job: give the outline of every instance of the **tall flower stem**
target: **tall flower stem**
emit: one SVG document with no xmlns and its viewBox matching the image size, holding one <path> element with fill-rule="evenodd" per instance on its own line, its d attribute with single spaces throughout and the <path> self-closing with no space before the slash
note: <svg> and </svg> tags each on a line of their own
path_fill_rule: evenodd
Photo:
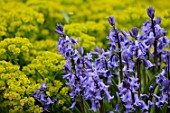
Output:
<svg viewBox="0 0 170 113">
<path fill-rule="evenodd" d="M 139 81 L 140 84 L 139 89 L 138 95 L 140 96 L 141 90 L 141 82 L 140 69 L 140 59 L 138 57 L 138 48 L 136 51 L 136 58 L 137 56 L 136 64 L 136 68 L 137 74 Z"/>
<path fill-rule="evenodd" d="M 142 76 L 143 80 L 142 78 L 143 81 L 140 83 L 145 84 L 149 81 L 147 81 L 146 71 L 144 65 L 142 65 L 142 72 L 143 78 Z M 142 86 L 143 92 L 145 87 L 143 84 Z"/>
<path fill-rule="evenodd" d="M 140 68 L 140 60 L 138 58 L 136 64 L 137 62 L 137 74 L 139 81 L 140 85 L 138 94 L 140 95 L 141 91 L 141 81 Z"/>
<path fill-rule="evenodd" d="M 100 113 L 104 113 L 104 111 L 103 100 L 100 100 Z"/>
<path fill-rule="evenodd" d="M 123 79 L 123 71 L 122 68 L 123 70 L 122 63 L 122 54 L 121 56 L 122 52 L 121 54 L 121 48 L 120 41 L 118 33 L 116 33 L 116 34 L 118 41 L 118 47 L 119 51 L 118 52 L 119 60 L 120 74 L 120 83 Z"/>
<path fill-rule="evenodd" d="M 79 94 L 80 100 L 81 101 L 80 105 L 81 113 L 85 113 L 84 104 L 82 96 Z"/>
<path fill-rule="evenodd" d="M 100 113 L 105 113 L 104 105 L 103 104 L 103 100 L 101 100 L 99 101 L 100 105 Z M 98 83 L 93 79 L 95 83 L 97 88 L 99 88 Z"/>
<path fill-rule="evenodd" d="M 158 72 L 161 68 L 161 61 L 162 63 L 161 58 L 161 52 L 160 54 L 159 61 L 160 65 L 158 67 Z"/>
<path fill-rule="evenodd" d="M 83 99 L 80 93 L 79 92 L 78 97 L 80 101 L 79 107 L 80 106 L 81 113 L 85 113 L 84 104 Z M 79 79 L 76 74 L 75 69 L 76 71 L 75 66 L 75 64 L 73 59 L 72 58 L 71 63 L 74 68 L 73 69 L 75 73 L 76 78 Z"/>
<path fill-rule="evenodd" d="M 155 37 L 154 46 L 154 61 L 155 65 L 154 69 L 154 73 L 156 73 L 158 64 L 157 63 L 157 39 L 155 30 L 154 26 L 154 22 L 152 18 L 151 20 L 152 24 L 153 33 Z"/>
</svg>

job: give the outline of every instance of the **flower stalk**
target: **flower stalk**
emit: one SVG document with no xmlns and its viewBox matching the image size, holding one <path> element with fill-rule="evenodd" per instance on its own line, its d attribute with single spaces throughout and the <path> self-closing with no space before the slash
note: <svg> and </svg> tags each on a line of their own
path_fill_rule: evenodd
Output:
<svg viewBox="0 0 170 113">
<path fill-rule="evenodd" d="M 154 37 L 155 35 L 154 48 L 154 61 L 155 65 L 154 69 L 154 73 L 156 73 L 158 64 L 157 59 L 157 39 L 155 30 L 154 26 L 154 22 L 152 18 L 151 20 L 152 26 Z"/>
<path fill-rule="evenodd" d="M 121 48 L 120 42 L 118 34 L 117 33 L 118 41 L 118 46 L 119 50 L 118 55 L 119 55 L 119 59 L 120 73 L 120 81 L 124 80 L 123 79 L 123 72 L 122 68 L 123 70 L 122 61 Z"/>
<path fill-rule="evenodd" d="M 100 100 L 100 113 L 105 113 L 104 109 L 103 100 Z"/>
<path fill-rule="evenodd" d="M 140 86 L 139 84 L 139 89 L 138 93 L 140 96 L 141 90 L 141 78 L 140 71 L 141 67 L 140 69 L 141 65 L 140 67 L 140 61 L 141 60 L 137 59 L 137 75 L 139 80 Z"/>
</svg>

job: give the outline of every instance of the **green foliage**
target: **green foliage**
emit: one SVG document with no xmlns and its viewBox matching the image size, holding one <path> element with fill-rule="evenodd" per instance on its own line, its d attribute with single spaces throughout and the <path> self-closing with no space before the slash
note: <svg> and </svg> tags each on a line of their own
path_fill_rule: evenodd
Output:
<svg viewBox="0 0 170 113">
<path fill-rule="evenodd" d="M 37 53 L 37 57 L 34 59 L 32 61 L 29 65 L 23 67 L 22 71 L 27 75 L 32 82 L 37 83 L 41 83 L 46 82 L 48 87 L 47 95 L 48 95 L 51 97 L 56 98 L 59 100 L 57 105 L 53 106 L 52 107 L 50 110 L 52 112 L 56 111 L 62 113 L 63 113 L 70 110 L 67 108 L 70 106 L 69 101 L 70 103 L 70 99 L 68 94 L 69 88 L 65 86 L 64 85 L 61 80 L 62 80 L 63 68 L 65 61 L 60 54 L 58 54 L 51 52 L 47 51 L 44 51 Z"/>
<path fill-rule="evenodd" d="M 157 1 L 159 0 L 153 1 L 135 1 L 131 0 L 123 1 L 98 0 L 100 1 L 82 0 L 77 0 L 76 2 L 72 0 L 58 0 L 56 3 L 56 0 L 45 1 L 35 0 L 1 0 L 2 7 L 0 7 L 0 12 L 1 10 L 0 17 L 1 15 L 0 21 L 1 25 L 0 26 L 0 38 L 1 40 L 8 37 L 13 37 L 18 36 L 25 37 L 29 38 L 31 42 L 37 40 L 48 39 L 57 40 L 57 37 L 54 31 L 56 23 L 60 23 L 65 24 L 65 28 L 68 34 L 69 35 L 76 38 L 78 37 L 81 40 L 84 35 L 88 36 L 88 40 L 90 40 L 94 43 L 101 47 L 106 45 L 105 37 L 106 37 L 109 29 L 108 24 L 106 21 L 109 16 L 113 15 L 116 19 L 116 26 L 128 32 L 129 29 L 135 26 L 140 28 L 141 24 L 147 19 L 146 10 L 145 10 L 148 6 L 152 6 L 157 10 L 156 14 L 160 16 L 163 20 L 162 25 L 164 27 L 169 31 L 169 26 L 168 26 L 170 14 L 170 9 L 167 0 L 163 2 Z M 85 48 L 92 50 L 92 46 L 89 42 L 89 47 Z M 92 39 L 94 38 L 98 39 L 95 41 Z M 9 10 L 14 9 L 16 10 Z"/>
<path fill-rule="evenodd" d="M 31 95 L 33 92 L 33 91 L 37 90 L 40 85 L 38 84 L 32 84 L 31 82 L 25 74 L 19 70 L 19 66 L 17 66 L 5 61 L 0 61 L 0 104 L 0 111 L 3 113 L 9 112 L 12 113 L 21 112 L 21 113 L 25 111 L 26 113 L 35 112 L 39 113 L 43 111 L 43 110 L 41 107 L 34 105 L 35 100 L 34 99 Z M 31 85 L 32 86 L 32 90 L 31 91 L 28 87 Z"/>
<path fill-rule="evenodd" d="M 33 49 L 33 45 L 31 44 L 27 38 L 23 38 L 17 37 L 15 38 L 8 38 L 0 42 L 0 60 L 10 61 L 12 63 L 18 65 L 20 65 L 21 69 L 24 65 L 26 65 L 32 60 L 33 56 L 34 53 L 35 55 L 35 50 Z"/>
<path fill-rule="evenodd" d="M 57 98 L 59 100 L 57 105 L 53 105 L 50 110 L 52 111 L 50 112 L 61 112 L 59 113 L 71 112 L 70 108 L 69 110 L 71 100 L 70 99 L 69 94 L 68 96 L 69 87 L 64 86 L 64 85 L 61 81 L 57 80 L 52 80 L 54 81 L 49 80 L 50 78 L 49 79 L 45 79 L 47 82 L 48 89 L 47 93 L 49 96 Z"/>
<path fill-rule="evenodd" d="M 43 79 L 48 77 L 49 78 L 52 80 L 56 79 L 61 80 L 62 76 L 61 75 L 63 72 L 63 65 L 65 62 L 62 57 L 61 55 L 47 51 L 48 52 L 43 52 L 39 53 L 39 55 L 34 59 L 32 61 L 29 65 L 23 67 L 22 71 L 28 76 L 33 78 L 38 81 L 38 79 Z"/>
<path fill-rule="evenodd" d="M 56 48 L 57 43 L 56 40 L 48 39 L 46 40 L 36 41 L 33 43 L 34 47 L 38 53 L 44 51 L 48 51 L 56 53 L 56 50 L 57 46 Z"/>
<path fill-rule="evenodd" d="M 6 3 L 0 7 L 0 12 L 1 10 L 0 17 L 1 17 L 0 20 L 1 25 L 0 26 L 0 40 L 2 40 L 9 37 L 26 37 L 32 39 L 30 40 L 35 40 L 40 32 L 39 26 L 44 23 L 44 15 L 41 13 L 35 11 L 31 8 L 30 8 L 24 4 L 19 2 L 8 2 Z M 14 10 L 11 10 L 12 9 Z"/>
</svg>

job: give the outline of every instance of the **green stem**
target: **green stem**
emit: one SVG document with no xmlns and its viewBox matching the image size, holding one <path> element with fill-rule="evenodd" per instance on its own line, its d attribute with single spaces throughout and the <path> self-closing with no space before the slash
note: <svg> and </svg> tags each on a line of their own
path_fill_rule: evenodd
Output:
<svg viewBox="0 0 170 113">
<path fill-rule="evenodd" d="M 80 104 L 81 113 L 85 113 L 84 104 L 82 96 L 79 94 L 81 103 Z"/>
<path fill-rule="evenodd" d="M 19 60 L 20 70 L 22 70 L 24 64 L 23 63 L 23 56 L 22 52 L 19 56 Z"/>
<path fill-rule="evenodd" d="M 154 22 L 153 19 L 151 20 L 152 24 L 153 33 L 155 37 L 154 46 L 154 61 L 155 65 L 154 69 L 154 73 L 156 73 L 158 64 L 157 63 L 157 39 L 155 30 L 154 26 Z"/>
<path fill-rule="evenodd" d="M 121 48 L 119 36 L 118 32 L 115 30 L 115 26 L 113 26 L 113 29 L 116 33 L 116 37 L 118 40 L 118 47 L 119 51 L 118 54 L 119 58 L 119 62 L 120 72 L 119 82 L 120 84 L 123 79 L 123 71 L 122 60 L 121 55 L 122 57 L 121 52 Z"/>
<path fill-rule="evenodd" d="M 103 100 L 100 100 L 100 113 L 104 113 L 104 111 Z"/>
<path fill-rule="evenodd" d="M 162 53 L 160 53 L 160 58 L 159 59 L 160 65 L 158 67 L 158 71 L 160 71 L 161 67 L 161 61 L 162 63 L 161 56 Z"/>
<path fill-rule="evenodd" d="M 118 53 L 119 57 L 119 61 L 120 73 L 120 83 L 123 79 L 123 71 L 122 68 L 123 70 L 122 63 L 122 59 L 121 55 L 122 57 L 121 52 L 121 47 L 119 37 L 117 33 L 118 44 L 119 52 Z"/>
<path fill-rule="evenodd" d="M 141 81 L 140 68 L 140 60 L 138 58 L 136 64 L 137 62 L 137 74 L 139 81 L 140 85 L 138 95 L 140 95 L 141 91 Z"/>
<path fill-rule="evenodd" d="M 143 79 L 142 84 L 147 84 L 146 80 L 147 78 L 146 74 L 145 70 L 146 72 L 144 65 L 142 65 L 143 76 L 144 74 L 142 81 Z M 145 85 L 142 85 L 142 89 L 144 92 Z"/>
</svg>

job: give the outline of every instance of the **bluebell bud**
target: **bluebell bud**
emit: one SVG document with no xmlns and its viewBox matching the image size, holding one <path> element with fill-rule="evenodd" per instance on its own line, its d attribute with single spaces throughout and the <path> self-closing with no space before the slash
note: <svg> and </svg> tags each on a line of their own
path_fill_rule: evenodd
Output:
<svg viewBox="0 0 170 113">
<path fill-rule="evenodd" d="M 151 7 L 150 6 L 147 10 L 147 13 L 150 18 L 153 19 L 154 17 L 155 10 Z"/>
</svg>

